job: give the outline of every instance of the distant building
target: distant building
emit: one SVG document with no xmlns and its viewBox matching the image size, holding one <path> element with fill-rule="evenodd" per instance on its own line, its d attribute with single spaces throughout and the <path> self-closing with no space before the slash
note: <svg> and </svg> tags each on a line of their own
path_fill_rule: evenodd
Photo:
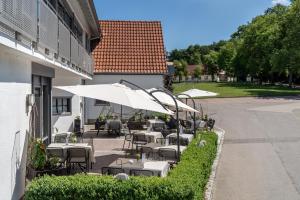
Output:
<svg viewBox="0 0 300 200">
<path fill-rule="evenodd" d="M 94 50 L 93 53 L 95 64 L 94 75 L 93 80 L 87 80 L 85 84 L 100 84 L 115 83 L 123 79 L 130 81 L 144 88 L 163 87 L 164 85 L 164 77 L 167 73 L 166 55 L 165 52 L 162 28 L 160 21 L 123 21 L 101 20 L 99 22 L 101 29 L 102 36 L 101 41 Z M 86 103 L 87 108 L 86 113 L 88 121 L 94 121 L 99 115 L 100 112 L 108 112 L 103 109 L 109 109 L 113 112 L 118 113 L 122 112 L 120 106 L 94 100 L 88 99 Z M 123 116 L 131 109 L 122 108 Z"/>
</svg>

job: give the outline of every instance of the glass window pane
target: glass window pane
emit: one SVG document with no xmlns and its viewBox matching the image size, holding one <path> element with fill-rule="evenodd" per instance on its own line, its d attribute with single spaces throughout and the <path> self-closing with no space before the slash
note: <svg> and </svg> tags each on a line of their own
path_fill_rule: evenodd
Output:
<svg viewBox="0 0 300 200">
<path fill-rule="evenodd" d="M 68 105 L 68 100 L 69 99 L 65 98 L 63 100 L 63 105 L 66 106 Z"/>
<path fill-rule="evenodd" d="M 68 106 L 63 106 L 63 112 L 68 112 Z"/>
<path fill-rule="evenodd" d="M 57 98 L 53 98 L 52 103 L 53 106 L 56 106 L 57 104 Z"/>
<path fill-rule="evenodd" d="M 57 106 L 62 106 L 63 105 L 62 102 L 62 98 L 58 98 L 57 101 Z"/>
<path fill-rule="evenodd" d="M 60 106 L 58 107 L 57 108 L 58 113 L 62 113 L 62 106 Z"/>
<path fill-rule="evenodd" d="M 67 106 L 67 112 L 71 112 L 71 99 L 67 99 L 67 103 L 68 101 Z"/>
</svg>

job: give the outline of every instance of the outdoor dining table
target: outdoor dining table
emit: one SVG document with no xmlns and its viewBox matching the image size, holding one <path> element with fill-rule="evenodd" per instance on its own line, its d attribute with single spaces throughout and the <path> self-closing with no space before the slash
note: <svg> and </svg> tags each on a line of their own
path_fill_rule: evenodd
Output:
<svg viewBox="0 0 300 200">
<path fill-rule="evenodd" d="M 69 144 L 63 143 L 52 143 L 48 145 L 47 149 L 63 149 L 65 158 L 67 158 L 67 150 L 71 148 L 84 148 L 89 151 L 89 163 L 95 163 L 96 161 L 92 147 L 87 143 L 67 143 Z"/>
<path fill-rule="evenodd" d="M 163 148 L 170 149 L 174 149 L 177 153 L 177 145 L 163 145 L 156 143 L 149 143 L 147 144 L 142 146 L 141 148 L 143 149 L 144 147 L 147 148 L 151 148 L 153 152 L 154 153 L 158 153 L 159 149 L 165 149 Z M 182 152 L 185 151 L 187 147 L 188 146 L 180 146 L 180 153 L 184 153 Z"/>
<path fill-rule="evenodd" d="M 160 128 L 164 128 L 166 125 L 164 121 L 159 119 L 150 119 L 147 121 L 147 125 L 149 130 L 154 130 L 152 129 L 157 127 Z"/>
<path fill-rule="evenodd" d="M 157 138 L 163 138 L 163 136 L 161 132 L 147 131 L 137 131 L 139 132 L 135 132 L 135 134 L 144 134 L 148 143 L 155 143 Z"/>
<path fill-rule="evenodd" d="M 119 159 L 110 164 L 109 167 L 115 167 L 124 169 L 124 171 L 126 174 L 130 174 L 130 170 L 135 170 L 133 169 L 140 170 L 148 170 L 153 172 L 154 174 L 154 176 L 166 177 L 170 168 L 170 166 L 168 162 L 166 161 L 160 161 L 144 160 L 144 162 L 142 162 L 142 160 L 137 161 L 136 159 L 120 158 L 122 159 Z M 131 159 L 131 163 L 130 161 Z"/>
<path fill-rule="evenodd" d="M 189 143 L 193 140 L 194 136 L 193 134 L 179 134 L 179 136 L 180 138 L 187 139 Z M 172 137 L 173 138 L 177 138 L 177 134 L 175 133 L 170 133 L 172 134 L 167 135 L 166 139 L 167 137 L 167 139 Z"/>
</svg>

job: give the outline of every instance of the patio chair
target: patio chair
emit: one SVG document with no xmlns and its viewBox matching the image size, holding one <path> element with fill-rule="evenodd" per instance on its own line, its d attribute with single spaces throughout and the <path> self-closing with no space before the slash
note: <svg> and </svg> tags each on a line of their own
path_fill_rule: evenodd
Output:
<svg viewBox="0 0 300 200">
<path fill-rule="evenodd" d="M 58 134 L 54 136 L 54 143 L 66 143 L 67 138 L 67 134 Z"/>
<path fill-rule="evenodd" d="M 108 122 L 108 132 L 109 134 L 112 133 L 117 135 L 120 136 L 122 127 L 122 124 L 120 120 L 112 120 Z"/>
<path fill-rule="evenodd" d="M 72 165 L 73 168 L 75 166 L 73 165 L 78 165 L 83 172 L 85 172 L 89 171 L 89 152 L 87 149 L 78 147 L 76 148 L 69 148 L 67 151 L 67 161 L 69 168 L 70 171 Z"/>
<path fill-rule="evenodd" d="M 64 150 L 61 148 L 48 148 L 46 149 L 47 157 L 49 158 L 53 157 L 57 157 L 59 159 L 59 163 L 64 165 L 66 160 L 66 155 L 65 157 Z"/>
<path fill-rule="evenodd" d="M 115 175 L 121 173 L 125 173 L 124 170 L 125 169 L 114 167 L 102 167 L 101 171 L 102 175 Z"/>
<path fill-rule="evenodd" d="M 125 144 L 127 141 L 128 143 L 128 147 L 126 148 L 129 148 L 132 142 L 133 138 L 133 136 L 130 132 L 130 130 L 127 134 L 126 132 L 125 135 L 123 145 L 122 150 L 124 150 Z"/>
<path fill-rule="evenodd" d="M 215 122 L 215 120 L 210 118 L 207 122 L 207 126 L 209 130 L 212 130 L 214 126 Z"/>
<path fill-rule="evenodd" d="M 175 149 L 169 148 L 161 148 L 158 150 L 158 154 L 161 159 L 168 162 L 169 163 L 172 168 L 173 166 L 173 165 L 177 163 L 177 153 Z"/>
<path fill-rule="evenodd" d="M 160 132 L 165 129 L 165 124 L 159 123 L 153 123 L 152 126 L 152 130 L 156 132 Z"/>
<path fill-rule="evenodd" d="M 81 127 L 80 129 L 76 129 L 76 132 L 74 128 L 74 133 L 77 139 L 77 142 L 80 143 L 81 142 L 82 144 L 83 140 L 83 130 Z"/>
<path fill-rule="evenodd" d="M 162 129 L 161 132 L 164 138 L 168 137 L 166 136 L 170 134 L 171 134 L 171 130 L 166 129 Z"/>
<path fill-rule="evenodd" d="M 172 137 L 168 137 L 169 143 L 169 145 L 177 145 L 177 137 L 171 136 Z"/>
<path fill-rule="evenodd" d="M 160 144 L 161 145 L 165 145 L 166 143 L 166 139 L 164 138 L 156 138 L 156 143 Z"/>
<path fill-rule="evenodd" d="M 133 176 L 154 176 L 154 172 L 149 170 L 135 169 L 131 169 L 130 171 L 130 175 Z"/>
<path fill-rule="evenodd" d="M 150 159 L 148 158 L 153 157 L 153 149 L 149 147 L 142 146 L 141 149 L 141 153 L 144 153 L 146 155 L 146 159 Z"/>
<path fill-rule="evenodd" d="M 136 151 L 138 151 L 138 148 L 142 146 L 147 144 L 148 143 L 145 135 L 146 134 L 140 133 L 136 134 L 133 134 L 133 138 L 132 147 L 133 150 L 133 145 L 136 145 Z"/>
<path fill-rule="evenodd" d="M 94 145 L 93 140 L 94 142 L 93 138 L 90 138 L 87 143 L 88 143 L 88 146 L 89 144 L 92 148 L 92 151 L 94 155 L 95 150 L 94 149 Z M 92 170 L 93 165 L 92 161 L 91 163 L 91 167 L 90 167 Z"/>
</svg>

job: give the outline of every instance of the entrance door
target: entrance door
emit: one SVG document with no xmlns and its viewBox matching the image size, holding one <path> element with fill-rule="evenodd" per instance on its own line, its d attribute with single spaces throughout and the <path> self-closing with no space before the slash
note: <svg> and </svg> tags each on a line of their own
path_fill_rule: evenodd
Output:
<svg viewBox="0 0 300 200">
<path fill-rule="evenodd" d="M 32 87 L 33 93 L 35 94 L 36 110 L 36 114 L 35 131 L 35 137 L 37 138 L 41 138 L 45 144 L 49 144 L 51 140 L 51 78 L 41 76 L 33 75 L 32 78 L 33 82 Z"/>
</svg>

